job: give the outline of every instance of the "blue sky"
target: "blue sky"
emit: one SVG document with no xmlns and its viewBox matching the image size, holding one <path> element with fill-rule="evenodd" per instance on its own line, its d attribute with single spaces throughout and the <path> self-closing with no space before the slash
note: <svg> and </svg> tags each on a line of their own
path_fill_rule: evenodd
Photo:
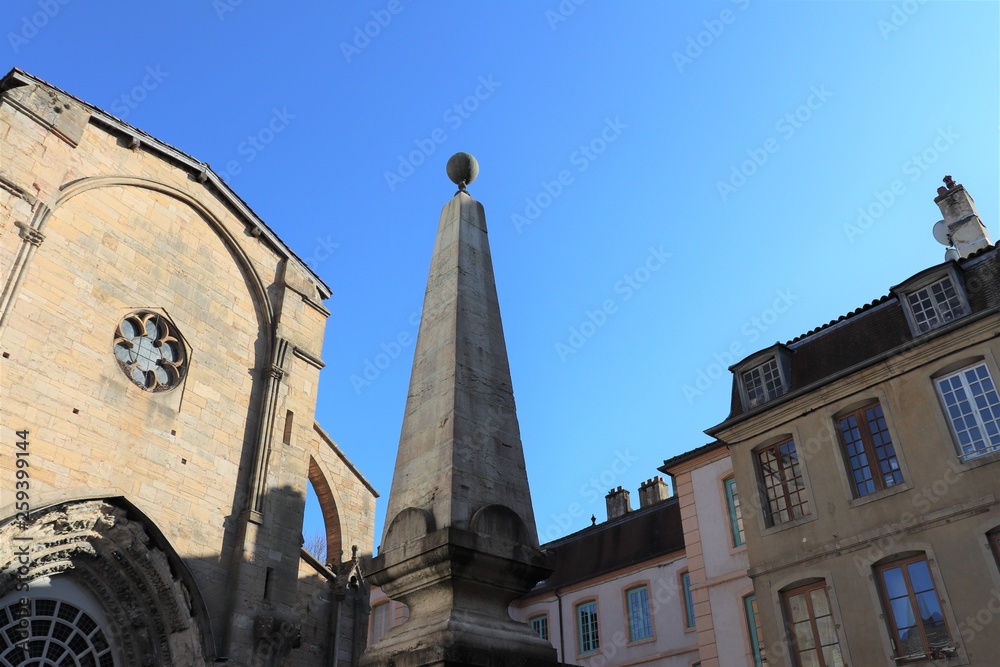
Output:
<svg viewBox="0 0 1000 667">
<path fill-rule="evenodd" d="M 212 165 L 275 231 L 333 287 L 317 418 L 382 494 L 376 539 L 379 543 L 438 212 L 455 191 L 443 172 L 448 156 L 461 150 L 477 155 L 482 173 L 469 190 L 485 207 L 539 536 L 548 541 L 605 518 L 603 495 L 614 485 L 634 490 L 667 458 L 708 442 L 704 430 L 728 416 L 731 377 L 724 367 L 758 349 L 792 338 L 886 294 L 888 288 L 944 257 L 930 230 L 940 216 L 932 197 L 948 173 L 970 191 L 995 241 L 1000 235 L 1000 5 L 996 2 L 811 2 L 739 1 L 470 3 L 381 0 L 359 2 L 200 0 L 159 3 L 65 0 L 6 0 L 0 8 L 0 70 L 19 66 Z M 304 532 L 319 530 L 313 515 Z"/>
</svg>

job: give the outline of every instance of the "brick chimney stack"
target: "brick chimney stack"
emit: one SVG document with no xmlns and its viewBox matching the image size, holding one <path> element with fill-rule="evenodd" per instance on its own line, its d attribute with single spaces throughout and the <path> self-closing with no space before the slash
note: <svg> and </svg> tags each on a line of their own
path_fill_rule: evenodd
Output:
<svg viewBox="0 0 1000 667">
<path fill-rule="evenodd" d="M 660 476 L 657 476 L 642 483 L 639 489 L 640 508 L 644 508 L 662 501 L 669 498 L 669 488 L 666 482 Z"/>
<path fill-rule="evenodd" d="M 612 489 L 606 496 L 607 514 L 609 521 L 620 517 L 632 511 L 630 503 L 630 492 L 619 485 L 616 489 Z"/>
<path fill-rule="evenodd" d="M 937 189 L 938 196 L 934 199 L 944 219 L 937 224 L 946 224 L 948 237 L 958 252 L 961 258 L 965 258 L 977 251 L 992 244 L 985 226 L 981 220 L 972 198 L 962 185 L 955 182 L 950 175 L 943 179 L 945 185 Z"/>
</svg>

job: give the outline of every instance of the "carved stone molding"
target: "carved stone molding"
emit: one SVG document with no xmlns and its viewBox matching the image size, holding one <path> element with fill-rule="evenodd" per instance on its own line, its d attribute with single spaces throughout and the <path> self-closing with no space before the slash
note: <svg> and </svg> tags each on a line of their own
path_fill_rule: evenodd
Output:
<svg viewBox="0 0 1000 667">
<path fill-rule="evenodd" d="M 0 527 L 0 598 L 12 592 L 18 583 L 29 582 L 44 577 L 70 577 L 96 598 L 110 622 L 109 632 L 123 664 L 147 666 L 174 665 L 179 667 L 205 664 L 197 623 L 194 619 L 188 590 L 175 576 L 166 555 L 153 544 L 143 524 L 128 519 L 124 510 L 100 499 L 67 504 L 44 510 L 23 525 L 10 521 Z M 18 550 L 27 547 L 28 563 L 18 559 Z"/>
</svg>

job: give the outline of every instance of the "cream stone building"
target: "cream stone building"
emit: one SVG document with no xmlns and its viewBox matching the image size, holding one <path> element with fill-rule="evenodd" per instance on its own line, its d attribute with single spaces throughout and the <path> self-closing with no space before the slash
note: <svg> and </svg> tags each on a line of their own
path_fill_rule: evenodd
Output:
<svg viewBox="0 0 1000 667">
<path fill-rule="evenodd" d="M 741 501 L 750 573 L 759 608 L 769 666 L 867 667 L 915 665 L 996 667 L 1000 662 L 1000 398 L 1000 258 L 966 188 L 947 177 L 935 200 L 944 218 L 932 227 L 937 240 L 951 245 L 943 263 L 925 268 L 860 309 L 788 342 L 758 351 L 736 364 L 730 417 L 707 432 L 728 445 Z"/>
<path fill-rule="evenodd" d="M 227 662 L 236 665 L 355 665 L 365 644 L 368 593 L 359 562 L 371 553 L 376 492 L 314 420 L 329 289 L 207 165 L 35 77 L 15 69 L 0 81 L 0 459 L 0 665 L 193 666 Z M 320 563 L 300 549 L 307 484 L 315 486 L 324 512 L 330 564 Z"/>
</svg>

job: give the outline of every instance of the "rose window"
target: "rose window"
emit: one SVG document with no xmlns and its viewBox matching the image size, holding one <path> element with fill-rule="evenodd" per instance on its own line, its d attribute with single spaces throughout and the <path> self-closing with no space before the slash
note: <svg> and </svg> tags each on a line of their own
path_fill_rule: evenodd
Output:
<svg viewBox="0 0 1000 667">
<path fill-rule="evenodd" d="M 123 371 L 133 383 L 148 391 L 165 391 L 177 386 L 183 378 L 186 367 L 187 355 L 179 333 L 170 321 L 160 314 L 148 311 L 139 311 L 126 316 L 117 327 L 113 344 L 115 357 Z"/>
<path fill-rule="evenodd" d="M 32 599 L 24 606 L 17 602 L 0 609 L 0 667 L 115 667 L 116 662 L 107 635 L 94 618 L 75 606 L 64 601 L 49 599 Z"/>
</svg>

